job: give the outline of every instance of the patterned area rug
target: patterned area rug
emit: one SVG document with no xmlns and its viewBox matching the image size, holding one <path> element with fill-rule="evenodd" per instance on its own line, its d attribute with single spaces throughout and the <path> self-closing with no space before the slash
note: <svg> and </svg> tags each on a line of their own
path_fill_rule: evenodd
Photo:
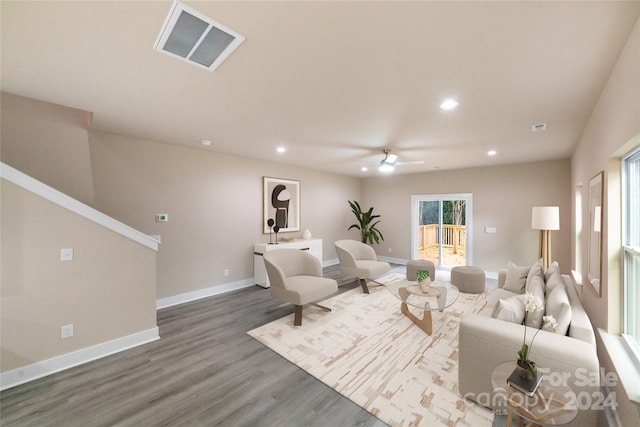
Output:
<svg viewBox="0 0 640 427">
<path fill-rule="evenodd" d="M 393 426 L 491 426 L 493 418 L 492 411 L 460 397 L 457 392 L 458 324 L 463 314 L 480 311 L 486 303 L 486 294 L 474 295 L 461 293 L 454 305 L 441 312 L 433 312 L 433 335 L 427 335 L 400 312 L 400 301 L 383 288 L 370 286 L 371 294 L 364 295 L 359 287 L 326 300 L 322 304 L 332 308 L 332 312 L 325 312 L 313 307 L 307 307 L 303 312 L 302 327 L 293 327 L 293 314 L 247 332 L 251 336 L 365 409 L 383 421 Z M 381 283 L 404 279 L 404 275 L 392 274 L 381 278 Z"/>
</svg>

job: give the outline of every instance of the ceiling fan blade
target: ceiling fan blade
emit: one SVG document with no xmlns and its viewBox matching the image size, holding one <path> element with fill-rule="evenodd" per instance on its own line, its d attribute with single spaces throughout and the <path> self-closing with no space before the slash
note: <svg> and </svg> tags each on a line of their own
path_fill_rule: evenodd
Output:
<svg viewBox="0 0 640 427">
<path fill-rule="evenodd" d="M 415 161 L 405 161 L 397 162 L 394 164 L 398 166 L 407 165 L 415 165 L 422 164 L 425 162 L 422 160 L 419 160 Z"/>
</svg>

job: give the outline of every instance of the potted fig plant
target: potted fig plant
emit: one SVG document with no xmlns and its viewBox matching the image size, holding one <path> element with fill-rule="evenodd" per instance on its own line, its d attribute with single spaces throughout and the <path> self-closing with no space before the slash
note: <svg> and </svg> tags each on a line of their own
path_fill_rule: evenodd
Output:
<svg viewBox="0 0 640 427">
<path fill-rule="evenodd" d="M 354 228 L 360 231 L 361 237 L 361 242 L 371 244 L 378 243 L 382 240 L 384 240 L 382 233 L 377 228 L 377 226 L 380 222 L 380 215 L 373 215 L 373 206 L 366 211 L 363 211 L 357 201 L 348 201 L 353 213 L 356 217 L 358 222 L 350 226 L 348 230 Z"/>
</svg>

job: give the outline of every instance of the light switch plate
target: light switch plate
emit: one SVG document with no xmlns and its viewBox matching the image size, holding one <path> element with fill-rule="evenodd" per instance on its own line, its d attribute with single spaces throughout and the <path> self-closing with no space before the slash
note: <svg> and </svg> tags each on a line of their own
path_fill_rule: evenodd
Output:
<svg viewBox="0 0 640 427">
<path fill-rule="evenodd" d="M 61 327 L 61 339 L 66 339 L 74 336 L 74 329 L 73 324 L 68 324 L 70 325 L 65 325 Z"/>
<path fill-rule="evenodd" d="M 60 261 L 69 261 L 73 260 L 74 256 L 74 252 L 73 248 L 62 248 L 60 251 Z"/>
<path fill-rule="evenodd" d="M 497 232 L 497 231 L 496 227 L 493 227 L 485 226 L 485 232 L 493 234 Z"/>
</svg>

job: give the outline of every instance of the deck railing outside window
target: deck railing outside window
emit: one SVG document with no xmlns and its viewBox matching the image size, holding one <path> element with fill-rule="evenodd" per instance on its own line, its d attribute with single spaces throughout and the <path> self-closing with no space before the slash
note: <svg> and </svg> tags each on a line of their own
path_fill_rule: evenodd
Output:
<svg viewBox="0 0 640 427">
<path fill-rule="evenodd" d="M 442 224 L 442 245 L 445 247 L 451 247 L 454 255 L 460 251 L 464 251 L 466 239 L 465 240 L 466 226 L 462 225 L 454 225 Z M 422 250 L 439 245 L 440 228 L 438 224 L 430 224 L 428 225 L 420 225 L 419 228 L 418 242 L 419 250 Z"/>
</svg>

